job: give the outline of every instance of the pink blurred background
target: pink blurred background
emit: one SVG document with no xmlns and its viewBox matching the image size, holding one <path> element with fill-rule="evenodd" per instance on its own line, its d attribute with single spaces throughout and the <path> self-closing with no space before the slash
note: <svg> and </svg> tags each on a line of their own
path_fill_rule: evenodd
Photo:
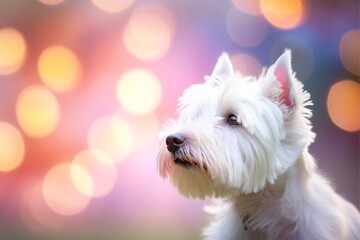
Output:
<svg viewBox="0 0 360 240">
<path fill-rule="evenodd" d="M 210 73 L 218 56 L 224 51 L 229 53 L 236 69 L 246 74 L 258 75 L 263 66 L 270 66 L 286 47 L 293 50 L 293 68 L 313 98 L 313 123 L 317 138 L 310 150 L 317 159 L 320 170 L 331 179 L 337 191 L 359 208 L 359 38 L 359 1 L 353 0 L 338 1 L 276 0 L 233 1 L 139 0 L 94 0 L 90 1 L 60 0 L 2 0 L 0 6 L 0 239 L 201 239 L 201 229 L 209 220 L 203 210 L 206 201 L 187 199 L 179 195 L 169 182 L 159 178 L 155 161 L 158 149 L 157 133 L 166 119 L 175 117 L 177 99 L 190 84 L 203 82 L 203 76 Z"/>
</svg>

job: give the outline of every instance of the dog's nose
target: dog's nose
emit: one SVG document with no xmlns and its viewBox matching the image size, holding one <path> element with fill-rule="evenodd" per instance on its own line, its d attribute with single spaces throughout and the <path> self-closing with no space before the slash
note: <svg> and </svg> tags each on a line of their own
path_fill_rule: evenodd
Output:
<svg viewBox="0 0 360 240">
<path fill-rule="evenodd" d="M 167 148 L 170 152 L 175 153 L 185 141 L 185 139 L 186 139 L 184 135 L 180 133 L 174 133 L 176 134 L 169 135 L 166 139 Z"/>
</svg>

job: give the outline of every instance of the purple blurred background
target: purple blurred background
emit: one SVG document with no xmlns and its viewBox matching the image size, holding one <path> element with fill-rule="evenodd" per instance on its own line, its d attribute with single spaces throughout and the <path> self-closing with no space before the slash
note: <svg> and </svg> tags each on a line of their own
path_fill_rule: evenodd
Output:
<svg viewBox="0 0 360 240">
<path fill-rule="evenodd" d="M 177 99 L 188 86 L 203 81 L 203 76 L 210 73 L 219 55 L 224 51 L 229 53 L 236 69 L 246 74 L 258 75 L 263 67 L 273 63 L 286 47 L 292 49 L 294 70 L 313 99 L 313 123 L 317 138 L 309 150 L 317 160 L 320 171 L 330 178 L 337 191 L 359 208 L 359 88 L 359 1 L 257 0 L 207 1 L 171 0 L 94 0 L 90 1 L 52 0 L 1 0 L 0 6 L 0 239 L 200 239 L 202 229 L 209 219 L 203 211 L 206 201 L 187 199 L 179 195 L 169 182 L 159 178 L 155 161 L 158 149 L 157 133 L 166 119 L 175 117 Z"/>
</svg>

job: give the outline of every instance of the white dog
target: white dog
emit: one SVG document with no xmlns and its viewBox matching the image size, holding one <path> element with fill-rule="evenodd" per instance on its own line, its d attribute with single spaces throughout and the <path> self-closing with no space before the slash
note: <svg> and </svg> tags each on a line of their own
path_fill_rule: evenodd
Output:
<svg viewBox="0 0 360 240">
<path fill-rule="evenodd" d="M 328 181 L 317 172 L 314 159 L 308 152 L 308 146 L 313 142 L 315 135 L 311 130 L 312 126 L 309 120 L 312 114 L 307 107 L 311 105 L 309 94 L 303 90 L 303 86 L 296 78 L 291 68 L 291 54 L 288 49 L 272 66 L 258 77 L 245 77 L 235 72 L 227 54 L 221 55 L 211 75 L 205 77 L 205 83 L 191 86 L 179 100 L 179 121 L 168 121 L 158 158 L 158 166 L 161 177 L 169 178 L 183 195 L 195 198 L 215 197 L 219 199 L 214 206 L 208 207 L 207 211 L 214 214 L 213 222 L 204 230 L 205 239 L 227 240 L 234 239 L 272 239 L 337 240 L 360 239 L 360 213 L 354 206 L 335 193 Z"/>
</svg>

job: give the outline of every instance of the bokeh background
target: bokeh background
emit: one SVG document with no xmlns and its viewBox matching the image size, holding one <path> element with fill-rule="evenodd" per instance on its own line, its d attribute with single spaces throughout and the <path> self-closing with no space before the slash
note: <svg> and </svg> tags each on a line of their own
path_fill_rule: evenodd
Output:
<svg viewBox="0 0 360 240">
<path fill-rule="evenodd" d="M 297 0 L 100 0 L 0 0 L 0 239 L 201 239 L 201 229 L 209 220 L 203 211 L 204 201 L 187 199 L 179 195 L 171 185 L 158 176 L 155 160 L 158 148 L 157 133 L 166 119 L 174 117 L 177 99 L 190 84 L 203 82 L 203 76 L 210 73 L 219 55 L 224 51 L 229 53 L 236 69 L 245 74 L 258 75 L 263 67 L 272 64 L 285 48 L 291 48 L 293 53 L 293 68 L 313 98 L 313 123 L 317 138 L 310 150 L 317 159 L 320 170 L 331 179 L 337 191 L 359 208 L 359 0 L 327 0 L 319 1 Z"/>
</svg>

